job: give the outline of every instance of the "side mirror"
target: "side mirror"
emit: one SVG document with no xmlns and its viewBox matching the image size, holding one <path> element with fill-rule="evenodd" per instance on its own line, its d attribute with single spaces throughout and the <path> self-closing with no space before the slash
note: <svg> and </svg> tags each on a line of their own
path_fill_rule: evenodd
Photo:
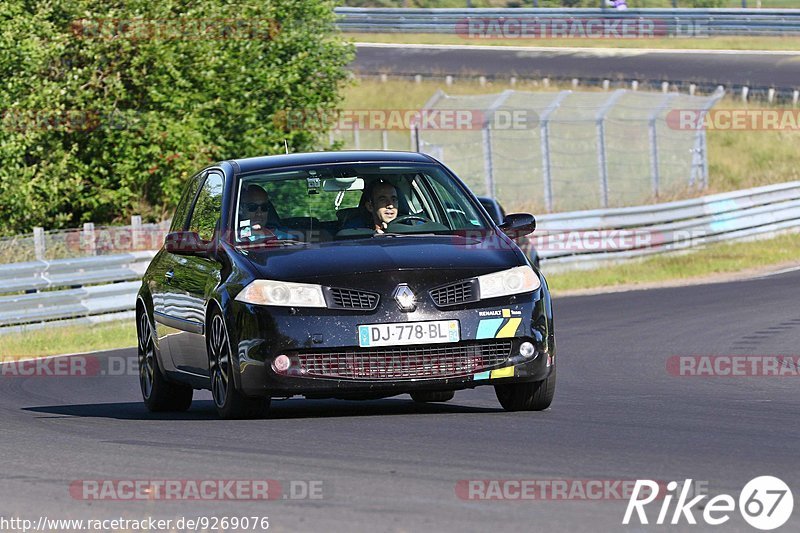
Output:
<svg viewBox="0 0 800 533">
<path fill-rule="evenodd" d="M 517 239 L 533 232 L 536 227 L 536 222 L 533 215 L 525 213 L 515 213 L 506 215 L 504 222 L 498 227 L 502 232 L 513 239 Z"/>
<path fill-rule="evenodd" d="M 204 256 L 209 253 L 210 241 L 202 240 L 197 232 L 187 231 L 180 231 L 167 234 L 165 241 L 165 248 L 167 252 L 180 255 L 199 256 Z"/>
</svg>

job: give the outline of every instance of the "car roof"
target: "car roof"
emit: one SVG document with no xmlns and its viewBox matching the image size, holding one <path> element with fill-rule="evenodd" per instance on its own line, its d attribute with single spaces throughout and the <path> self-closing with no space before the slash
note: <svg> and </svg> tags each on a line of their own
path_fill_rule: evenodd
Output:
<svg viewBox="0 0 800 533">
<path fill-rule="evenodd" d="M 293 166 L 336 163 L 384 162 L 431 163 L 435 161 L 427 155 L 415 152 L 391 151 L 336 151 L 287 154 L 238 159 L 227 161 L 237 168 L 237 173 L 244 173 L 261 170 Z"/>
</svg>

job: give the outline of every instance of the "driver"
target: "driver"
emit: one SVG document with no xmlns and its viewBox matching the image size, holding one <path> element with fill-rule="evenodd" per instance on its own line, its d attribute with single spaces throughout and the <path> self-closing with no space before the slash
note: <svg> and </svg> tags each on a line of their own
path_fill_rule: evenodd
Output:
<svg viewBox="0 0 800 533">
<path fill-rule="evenodd" d="M 398 215 L 398 198 L 397 189 L 391 184 L 383 180 L 377 180 L 370 183 L 365 193 L 367 199 L 365 207 L 372 217 L 372 228 L 378 233 L 384 233 L 389 223 L 393 221 Z"/>
<path fill-rule="evenodd" d="M 255 184 L 250 184 L 243 190 L 240 202 L 241 237 L 245 238 L 248 237 L 269 234 L 271 226 L 273 228 L 279 225 L 280 219 L 274 206 L 270 200 L 266 191 L 261 187 Z"/>
</svg>

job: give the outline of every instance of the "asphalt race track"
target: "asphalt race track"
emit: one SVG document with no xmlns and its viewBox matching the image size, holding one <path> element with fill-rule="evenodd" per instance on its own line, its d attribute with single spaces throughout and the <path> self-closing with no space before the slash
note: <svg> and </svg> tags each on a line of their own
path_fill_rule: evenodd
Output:
<svg viewBox="0 0 800 533">
<path fill-rule="evenodd" d="M 367 44 L 362 43 L 357 46 L 357 56 L 351 67 L 354 71 L 364 74 L 423 75 L 486 76 L 506 79 L 512 76 L 527 78 L 550 77 L 554 78 L 609 79 L 692 82 L 709 86 L 723 85 L 729 88 L 745 85 L 754 88 L 796 89 L 800 83 L 800 53 L 750 52 L 741 51 L 729 52 L 666 51 L 625 49 L 536 49 L 487 47 Z"/>
<path fill-rule="evenodd" d="M 742 282 L 559 299 L 554 302 L 558 340 L 559 385 L 552 409 L 539 413 L 503 413 L 490 387 L 459 392 L 449 404 L 417 405 L 406 396 L 371 402 L 285 400 L 276 402 L 268 420 L 218 421 L 207 393 L 202 393 L 187 414 L 153 416 L 142 407 L 136 375 L 81 377 L 0 377 L 0 423 L 2 439 L 0 499 L 18 518 L 74 518 L 238 516 L 269 516 L 270 531 L 709 531 L 754 531 L 736 511 L 725 526 L 620 526 L 627 501 L 470 501 L 456 496 L 458 480 L 487 479 L 612 480 L 646 478 L 665 481 L 691 479 L 707 482 L 709 492 L 738 495 L 747 480 L 762 475 L 778 475 L 800 495 L 798 377 L 680 377 L 666 372 L 670 355 L 797 354 L 800 335 L 800 271 Z M 258 479 L 322 481 L 322 499 L 257 501 L 87 501 L 70 495 L 71 482 L 88 479 Z M 109 359 L 135 355 L 133 349 L 100 355 L 101 369 Z M 780 531 L 798 530 L 799 511 Z"/>
</svg>

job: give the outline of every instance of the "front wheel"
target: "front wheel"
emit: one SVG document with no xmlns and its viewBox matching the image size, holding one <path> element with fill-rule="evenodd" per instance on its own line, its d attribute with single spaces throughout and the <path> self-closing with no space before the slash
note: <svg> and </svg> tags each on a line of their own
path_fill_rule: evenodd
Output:
<svg viewBox="0 0 800 533">
<path fill-rule="evenodd" d="M 232 373 L 236 368 L 232 363 L 231 350 L 227 329 L 220 311 L 215 311 L 211 319 L 207 343 L 211 384 L 211 390 L 215 406 L 220 417 L 224 419 L 246 419 L 263 417 L 268 411 L 270 400 L 258 397 L 254 398 L 246 396 L 237 389 Z"/>
<path fill-rule="evenodd" d="M 514 383 L 495 386 L 496 395 L 502 407 L 507 411 L 538 411 L 546 409 L 550 406 L 554 396 L 556 381 L 556 368 L 554 359 L 553 367 L 549 376 L 543 380 L 532 382 Z"/>
<path fill-rule="evenodd" d="M 139 315 L 137 323 L 138 357 L 140 387 L 145 405 L 151 412 L 176 411 L 187 411 L 191 405 L 193 394 L 193 388 L 168 381 L 160 369 L 151 324 L 145 311 Z"/>
</svg>

